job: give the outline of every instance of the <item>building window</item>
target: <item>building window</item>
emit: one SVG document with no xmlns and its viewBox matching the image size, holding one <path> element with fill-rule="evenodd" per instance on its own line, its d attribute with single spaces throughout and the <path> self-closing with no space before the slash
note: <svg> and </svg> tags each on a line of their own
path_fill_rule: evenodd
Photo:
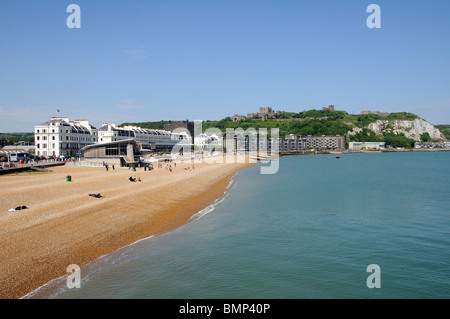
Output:
<svg viewBox="0 0 450 319">
<path fill-rule="evenodd" d="M 119 152 L 118 145 L 114 145 L 114 144 L 112 145 L 107 145 L 106 148 L 106 155 L 109 156 L 119 155 Z"/>
</svg>

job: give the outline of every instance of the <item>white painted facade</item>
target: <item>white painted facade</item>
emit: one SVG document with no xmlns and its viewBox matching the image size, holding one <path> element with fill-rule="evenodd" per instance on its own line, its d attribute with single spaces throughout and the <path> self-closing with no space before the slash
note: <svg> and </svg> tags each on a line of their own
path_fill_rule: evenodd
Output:
<svg viewBox="0 0 450 319">
<path fill-rule="evenodd" d="M 80 150 L 86 146 L 97 142 L 97 129 L 86 120 L 80 120 L 70 121 L 68 117 L 52 117 L 50 121 L 35 126 L 34 130 L 35 146 L 35 155 L 47 157 L 51 156 L 58 157 L 63 156 L 68 157 L 81 155 Z"/>
<path fill-rule="evenodd" d="M 366 150 L 378 150 L 385 149 L 385 142 L 350 142 L 349 145 L 349 150 L 357 151 Z"/>
</svg>

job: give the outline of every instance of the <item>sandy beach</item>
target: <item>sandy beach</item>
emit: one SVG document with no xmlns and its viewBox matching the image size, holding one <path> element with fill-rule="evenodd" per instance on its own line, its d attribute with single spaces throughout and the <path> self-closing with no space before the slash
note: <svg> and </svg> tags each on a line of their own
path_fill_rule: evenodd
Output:
<svg viewBox="0 0 450 319">
<path fill-rule="evenodd" d="M 211 204 L 224 193 L 228 184 L 237 171 L 255 164 L 243 163 L 234 163 L 212 164 L 195 162 L 194 170 L 190 163 L 178 163 L 172 173 L 163 168 L 150 171 L 139 168 L 134 172 L 127 168 L 111 168 L 107 171 L 103 168 L 79 167 L 72 164 L 50 168 L 51 172 L 40 172 L 12 174 L 0 176 L 0 298 L 20 298 L 50 281 L 67 274 L 66 269 L 71 264 L 82 266 L 118 249 L 146 237 L 163 233 L 187 223 L 192 215 Z M 13 212 L 8 210 L 19 206 L 27 206 L 29 209 Z M 142 182 L 129 182 L 129 176 L 141 177 Z M 102 198 L 96 198 L 88 195 L 101 193 Z M 66 181 L 67 174 L 73 178 L 71 182 Z"/>
</svg>

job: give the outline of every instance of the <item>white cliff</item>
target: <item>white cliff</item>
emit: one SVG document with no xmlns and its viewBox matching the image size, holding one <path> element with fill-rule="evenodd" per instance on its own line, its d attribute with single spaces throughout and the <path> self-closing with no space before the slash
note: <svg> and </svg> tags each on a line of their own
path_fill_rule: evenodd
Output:
<svg viewBox="0 0 450 319">
<path fill-rule="evenodd" d="M 375 122 L 368 125 L 367 128 L 376 133 L 374 134 L 380 135 L 384 132 L 399 134 L 403 133 L 406 137 L 419 141 L 422 134 L 428 133 L 433 140 L 446 140 L 443 134 L 435 127 L 430 123 L 422 119 L 416 119 L 414 120 L 378 120 Z M 353 135 L 361 131 L 363 128 L 355 127 L 351 132 L 350 130 L 349 135 Z"/>
</svg>

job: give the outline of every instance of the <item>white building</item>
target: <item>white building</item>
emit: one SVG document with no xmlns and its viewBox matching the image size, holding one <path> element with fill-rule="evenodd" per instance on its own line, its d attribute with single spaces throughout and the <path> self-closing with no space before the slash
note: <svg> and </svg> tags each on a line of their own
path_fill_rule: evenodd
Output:
<svg viewBox="0 0 450 319">
<path fill-rule="evenodd" d="M 207 151 L 211 151 L 215 148 L 222 149 L 223 145 L 223 140 L 222 142 L 223 137 L 216 134 L 210 134 L 202 133 L 200 134 L 194 138 L 194 145 L 198 147 L 199 149 Z"/>
<path fill-rule="evenodd" d="M 86 146 L 97 142 L 97 129 L 86 120 L 81 120 L 69 121 L 69 117 L 52 117 L 50 121 L 35 126 L 34 130 L 35 140 L 35 155 L 47 157 L 52 156 L 56 157 L 63 156 L 69 157 L 72 156 L 80 156 L 80 149 Z"/>
<path fill-rule="evenodd" d="M 144 149 L 159 151 L 170 151 L 174 146 L 180 142 L 184 144 L 191 144 L 189 136 L 185 133 L 174 133 L 164 130 L 146 129 L 138 127 L 132 126 L 117 127 L 114 123 L 104 123 L 98 131 L 98 143 L 107 143 L 129 139 L 134 139 L 141 144 Z"/>
<path fill-rule="evenodd" d="M 349 150 L 357 151 L 366 150 L 378 150 L 385 149 L 385 142 L 350 142 L 349 145 Z"/>
</svg>

